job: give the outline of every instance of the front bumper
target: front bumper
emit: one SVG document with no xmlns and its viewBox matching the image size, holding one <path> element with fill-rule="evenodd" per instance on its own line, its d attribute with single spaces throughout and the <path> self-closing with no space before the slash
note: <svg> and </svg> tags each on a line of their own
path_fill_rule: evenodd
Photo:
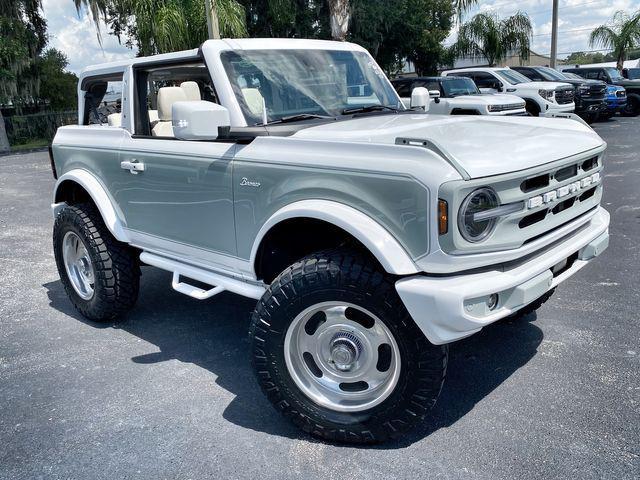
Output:
<svg viewBox="0 0 640 480">
<path fill-rule="evenodd" d="M 464 338 L 480 331 L 483 327 L 509 315 L 529 304 L 574 274 L 608 247 L 608 237 L 609 213 L 600 207 L 589 223 L 577 231 L 566 240 L 527 258 L 525 262 L 512 266 L 498 265 L 494 270 L 451 276 L 430 276 L 420 275 L 404 278 L 396 282 L 396 289 L 409 313 L 431 343 L 438 345 L 448 343 Z M 486 302 L 491 294 L 498 294 L 498 305 L 490 311 Z"/>
<path fill-rule="evenodd" d="M 570 113 L 574 112 L 575 108 L 575 103 L 563 104 L 559 104 L 551 102 L 546 102 L 545 111 L 541 112 L 542 114 L 559 113 Z"/>
</svg>

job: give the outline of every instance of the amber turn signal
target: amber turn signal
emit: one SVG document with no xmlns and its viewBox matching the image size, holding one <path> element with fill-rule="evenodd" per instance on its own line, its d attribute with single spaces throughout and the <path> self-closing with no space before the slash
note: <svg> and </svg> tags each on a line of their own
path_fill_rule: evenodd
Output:
<svg viewBox="0 0 640 480">
<path fill-rule="evenodd" d="M 442 235 L 447 233 L 448 229 L 448 205 L 445 200 L 439 199 L 438 204 L 438 218 L 439 234 Z"/>
</svg>

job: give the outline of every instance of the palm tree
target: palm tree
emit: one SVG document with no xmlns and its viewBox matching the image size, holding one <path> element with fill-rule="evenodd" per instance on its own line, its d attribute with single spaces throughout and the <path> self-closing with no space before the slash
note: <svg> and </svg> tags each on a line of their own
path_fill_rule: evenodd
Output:
<svg viewBox="0 0 640 480">
<path fill-rule="evenodd" d="M 118 35 L 122 34 L 136 37 L 128 40 L 136 42 L 140 55 L 149 55 L 193 48 L 199 46 L 208 36 L 206 2 L 202 0 L 73 0 L 79 13 L 84 6 L 88 9 L 99 33 L 99 23 L 101 19 L 105 20 Z M 235 0 L 216 0 L 211 3 L 219 23 L 219 33 L 225 37 L 240 37 L 246 35 L 245 14 L 243 7 Z"/>
<path fill-rule="evenodd" d="M 330 15 L 330 21 L 331 35 L 333 40 L 344 41 L 347 35 L 350 17 L 350 4 L 349 0 L 328 0 L 329 11 Z"/>
<path fill-rule="evenodd" d="M 468 22 L 461 25 L 454 49 L 457 56 L 463 56 L 475 58 L 484 58 L 491 67 L 506 59 L 510 52 L 517 51 L 522 59 L 529 58 L 530 40 L 532 33 L 532 26 L 529 18 L 525 13 L 518 12 L 512 16 L 501 20 L 497 15 L 488 13 L 480 13 L 476 15 Z"/>
<path fill-rule="evenodd" d="M 605 48 L 612 49 L 617 61 L 617 69 L 622 71 L 624 61 L 629 51 L 640 45 L 640 10 L 632 16 L 623 11 L 617 11 L 614 15 L 612 21 L 613 26 L 602 25 L 593 30 L 589 40 L 590 46 L 601 45 Z"/>
</svg>

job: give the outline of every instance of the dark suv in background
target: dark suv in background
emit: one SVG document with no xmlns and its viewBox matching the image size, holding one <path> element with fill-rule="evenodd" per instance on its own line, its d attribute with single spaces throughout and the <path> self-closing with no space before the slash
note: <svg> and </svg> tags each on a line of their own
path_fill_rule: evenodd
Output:
<svg viewBox="0 0 640 480">
<path fill-rule="evenodd" d="M 597 80 L 593 80 L 569 78 L 562 73 L 549 67 L 539 66 L 515 66 L 510 68 L 515 70 L 523 75 L 533 81 L 552 81 L 570 83 L 574 88 L 575 113 L 589 123 L 596 121 L 601 114 L 605 115 L 607 107 L 605 102 L 606 88 L 606 83 Z"/>
<path fill-rule="evenodd" d="M 640 80 L 632 80 L 626 79 L 615 67 L 577 67 L 573 68 L 563 68 L 563 71 L 577 74 L 584 78 L 603 81 L 609 84 L 621 86 L 626 89 L 627 101 L 625 108 L 621 112 L 622 115 L 629 116 L 635 116 L 640 114 Z"/>
</svg>

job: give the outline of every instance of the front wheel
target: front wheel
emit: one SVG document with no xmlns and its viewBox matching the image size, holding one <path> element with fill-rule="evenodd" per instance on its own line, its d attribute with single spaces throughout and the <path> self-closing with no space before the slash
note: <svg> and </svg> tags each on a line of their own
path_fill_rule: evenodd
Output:
<svg viewBox="0 0 640 480">
<path fill-rule="evenodd" d="M 444 380 L 447 360 L 447 347 L 431 345 L 414 323 L 395 291 L 393 279 L 374 268 L 359 254 L 332 251 L 314 254 L 294 264 L 276 278 L 256 307 L 251 324 L 252 363 L 261 388 L 276 408 L 303 430 L 324 439 L 360 443 L 373 443 L 400 436 L 422 420 L 436 402 Z"/>
<path fill-rule="evenodd" d="M 633 97 L 628 97 L 627 102 L 625 106 L 621 111 L 621 115 L 626 116 L 636 116 L 640 114 L 640 102 L 637 98 Z"/>
</svg>

